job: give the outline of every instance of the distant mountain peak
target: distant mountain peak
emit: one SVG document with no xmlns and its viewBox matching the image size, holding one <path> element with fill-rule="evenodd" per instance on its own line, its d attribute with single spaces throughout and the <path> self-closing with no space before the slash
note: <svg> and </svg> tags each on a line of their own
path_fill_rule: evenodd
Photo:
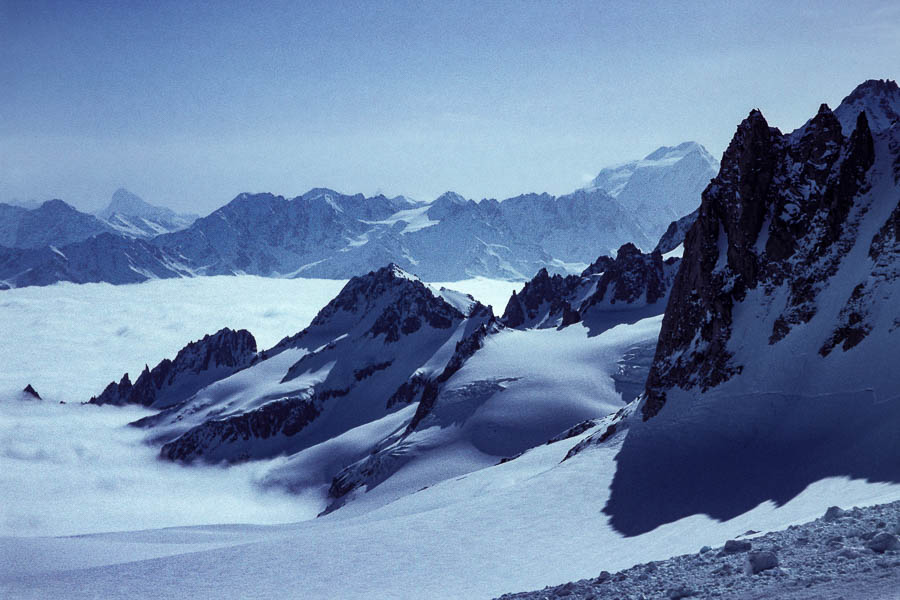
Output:
<svg viewBox="0 0 900 600">
<path fill-rule="evenodd" d="M 437 198 L 435 199 L 434 203 L 441 202 L 449 202 L 455 204 L 464 204 L 468 201 L 463 196 L 455 192 L 451 191 L 447 191 Z"/>
<path fill-rule="evenodd" d="M 456 209 L 469 203 L 463 196 L 455 192 L 447 191 L 432 202 L 428 210 L 428 217 L 434 220 L 440 220 L 446 217 Z"/>
<path fill-rule="evenodd" d="M 704 146 L 694 141 L 689 141 L 673 146 L 662 146 L 651 153 L 644 157 L 643 161 L 655 161 L 668 159 L 675 160 L 682 158 L 692 153 L 696 152 L 711 156 Z"/>
<path fill-rule="evenodd" d="M 107 207 L 97 213 L 97 216 L 118 232 L 128 237 L 135 238 L 150 238 L 160 234 L 179 230 L 187 227 L 196 220 L 197 215 L 181 215 L 168 208 L 155 206 L 151 204 L 124 188 L 118 188 L 113 194 Z"/>
<path fill-rule="evenodd" d="M 699 206 L 701 193 L 718 171 L 720 163 L 697 141 L 686 141 L 674 146 L 661 146 L 643 158 L 603 169 L 585 189 L 589 191 L 600 190 L 607 193 L 640 218 L 648 237 L 658 239 L 666 230 L 670 223 L 690 213 Z"/>
<path fill-rule="evenodd" d="M 38 210 L 49 211 L 57 211 L 78 212 L 75 208 L 61 199 L 52 199 L 42 203 L 38 209 Z"/>
<path fill-rule="evenodd" d="M 156 207 L 148 203 L 138 196 L 130 192 L 124 188 L 119 188 L 113 193 L 109 205 L 102 211 L 98 214 L 102 218 L 107 219 L 116 213 L 127 216 L 140 217 L 144 217 L 161 212 L 175 214 L 169 209 Z"/>
</svg>

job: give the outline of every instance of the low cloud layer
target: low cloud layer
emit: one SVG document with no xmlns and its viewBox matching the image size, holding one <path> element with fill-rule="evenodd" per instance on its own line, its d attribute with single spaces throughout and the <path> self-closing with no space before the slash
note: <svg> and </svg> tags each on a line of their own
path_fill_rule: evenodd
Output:
<svg viewBox="0 0 900 600">
<path fill-rule="evenodd" d="M 319 501 L 262 490 L 255 483 L 272 464 L 268 462 L 227 467 L 183 467 L 157 459 L 157 449 L 141 443 L 144 432 L 125 424 L 149 413 L 141 410 L 28 401 L 7 397 L 0 399 L 0 536 L 63 535 L 215 523 L 285 523 L 312 518 L 321 509 Z"/>
</svg>

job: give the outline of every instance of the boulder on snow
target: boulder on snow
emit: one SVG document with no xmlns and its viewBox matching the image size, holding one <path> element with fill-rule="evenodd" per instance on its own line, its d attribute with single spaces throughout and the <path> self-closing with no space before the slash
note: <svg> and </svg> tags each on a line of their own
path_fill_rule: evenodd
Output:
<svg viewBox="0 0 900 600">
<path fill-rule="evenodd" d="M 867 547 L 877 553 L 883 553 L 889 550 L 893 550 L 897 549 L 900 543 L 895 535 L 885 532 L 881 532 L 876 535 L 867 543 Z"/>
<path fill-rule="evenodd" d="M 30 383 L 23 389 L 23 393 L 27 399 L 35 399 L 40 400 L 42 399 L 38 392 L 37 392 Z"/>
<path fill-rule="evenodd" d="M 845 516 L 845 511 L 837 506 L 830 506 L 827 510 L 823 518 L 824 522 L 832 522 L 836 520 Z"/>
<path fill-rule="evenodd" d="M 724 552 L 727 554 L 732 554 L 742 552 L 746 552 L 752 549 L 752 545 L 749 541 L 743 540 L 727 540 L 724 546 Z"/>
<path fill-rule="evenodd" d="M 754 575 L 764 571 L 776 568 L 778 565 L 778 560 L 776 554 L 770 551 L 762 551 L 760 552 L 752 552 L 748 553 L 745 562 L 744 570 L 747 575 Z"/>
<path fill-rule="evenodd" d="M 696 593 L 692 589 L 684 585 L 683 585 L 668 589 L 667 595 L 670 600 L 678 600 L 692 596 Z"/>
</svg>

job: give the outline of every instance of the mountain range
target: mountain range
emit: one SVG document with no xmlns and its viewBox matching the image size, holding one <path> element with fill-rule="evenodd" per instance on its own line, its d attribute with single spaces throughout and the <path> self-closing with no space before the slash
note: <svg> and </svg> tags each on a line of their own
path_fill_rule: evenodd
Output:
<svg viewBox="0 0 900 600">
<path fill-rule="evenodd" d="M 133 387 L 127 375 L 90 402 L 143 404 L 161 411 L 139 422 L 167 460 L 229 462 L 289 456 L 269 481 L 295 491 L 328 484 L 329 512 L 379 487 L 413 463 L 438 479 L 513 458 L 550 439 L 589 433 L 567 456 L 625 435 L 607 510 L 616 528 L 634 535 L 698 511 L 728 519 L 767 499 L 782 502 L 827 474 L 893 480 L 900 449 L 891 432 L 898 389 L 891 376 L 890 355 L 900 320 L 891 298 L 900 291 L 900 131 L 889 111 L 900 105 L 900 90 L 891 82 L 891 102 L 882 102 L 883 82 L 866 82 L 833 112 L 825 105 L 803 127 L 787 135 L 770 126 L 756 109 L 740 124 L 684 238 L 682 259 L 624 244 L 612 257 L 601 255 L 580 274 L 564 276 L 543 269 L 510 298 L 501 317 L 469 296 L 427 285 L 395 264 L 353 278 L 304 330 L 259 353 L 249 332 L 223 331 L 186 347 L 174 360 L 144 371 Z M 579 373 L 594 373 L 588 357 L 636 324 L 651 322 L 663 315 L 658 339 L 634 339 L 616 349 L 615 372 L 605 371 L 618 393 L 593 395 Z M 313 458 L 340 449 L 312 482 L 306 470 Z M 852 130 L 846 131 L 840 120 L 858 109 Z M 387 496 L 411 491 L 398 481 Z M 834 439 L 855 452 L 835 454 Z M 792 457 L 777 469 L 771 464 L 779 454 Z M 437 207 L 467 206 L 447 197 Z M 466 446 L 465 459 L 446 453 Z M 394 210 L 393 200 L 383 199 L 383 212 Z"/>
<path fill-rule="evenodd" d="M 596 392 L 606 384 L 589 377 L 573 389 L 566 363 L 575 357 L 584 362 L 600 348 L 623 345 L 618 337 L 603 334 L 618 325 L 662 313 L 679 258 L 662 261 L 660 253 L 643 254 L 630 244 L 620 249 L 615 260 L 605 257 L 580 275 L 550 277 L 544 269 L 510 300 L 502 318 L 468 295 L 428 285 L 394 264 L 352 279 L 305 329 L 260 352 L 249 332 L 226 329 L 187 345 L 177 356 L 141 373 L 133 384 L 127 374 L 90 400 L 90 404 L 138 404 L 160 411 L 134 424 L 148 430 L 148 440 L 159 446 L 162 458 L 182 462 L 233 463 L 284 456 L 287 462 L 267 475 L 267 484 L 300 493 L 321 492 L 328 513 L 407 468 L 436 470 L 428 481 L 436 483 L 449 472 L 461 473 L 507 459 L 590 419 L 598 419 L 623 405 L 619 391 Z M 634 392 L 634 369 L 646 375 L 644 356 L 653 349 L 644 344 L 618 376 L 618 389 Z M 529 360 L 511 358 L 534 344 L 546 344 L 562 354 L 536 370 Z M 390 498 L 414 491 L 394 482 L 381 490 Z M 327 463 L 307 472 L 311 464 L 327 454 Z M 539 388 L 547 400 L 537 403 L 532 395 Z M 519 316 L 523 306 L 528 312 L 528 323 Z M 462 458 L 456 454 L 460 447 L 469 447 Z M 483 406 L 494 406 L 482 418 Z"/>
<path fill-rule="evenodd" d="M 259 468 L 261 485 L 313 500 L 321 519 L 288 525 L 275 535 L 224 532 L 238 540 L 90 572 L 105 586 L 202 592 L 213 574 L 220 589 L 274 597 L 284 594 L 283 574 L 297 569 L 319 597 L 370 593 L 370 578 L 392 573 L 386 588 L 399 596 L 496 590 L 506 572 L 531 574 L 535 588 L 566 572 L 617 592 L 623 578 L 597 571 L 684 553 L 710 577 L 734 579 L 734 555 L 766 543 L 767 565 L 757 570 L 758 554 L 747 554 L 744 576 L 754 582 L 785 580 L 775 553 L 789 554 L 810 542 L 795 527 L 798 518 L 868 486 L 865 501 L 895 492 L 900 479 L 900 393 L 892 354 L 900 342 L 900 89 L 894 81 L 872 81 L 860 85 L 834 110 L 825 105 L 793 133 L 780 132 L 755 108 L 737 127 L 716 174 L 698 197 L 700 203 L 668 227 L 655 247 L 627 242 L 587 260 L 578 274 L 541 269 L 498 311 L 464 294 L 425 283 L 395 260 L 353 277 L 306 328 L 261 351 L 249 331 L 225 329 L 190 343 L 169 360 L 108 385 L 89 404 L 136 404 L 154 411 L 134 423 L 163 460 L 184 465 L 249 463 Z M 290 230 L 321 231 L 368 221 L 408 236 L 449 221 L 481 231 L 472 216 L 487 210 L 500 219 L 503 203 L 474 203 L 449 194 L 431 204 L 379 197 L 377 202 L 316 189 L 305 199 L 239 197 L 232 213 L 203 218 L 189 228 L 140 243 L 165 255 L 160 237 L 207 258 L 212 272 L 238 261 L 249 270 L 273 267 L 304 245 L 277 227 L 260 232 L 241 229 L 236 215 L 255 210 L 298 216 Z M 853 517 L 834 507 L 821 522 L 846 524 L 838 537 L 820 536 L 828 564 L 796 581 L 798 598 L 831 587 L 843 561 L 878 552 L 877 567 L 896 579 L 896 524 Z M 675 575 L 670 565 L 650 562 L 631 574 L 665 598 L 701 597 L 701 588 L 664 587 Z M 132 534 L 133 539 L 180 543 L 195 535 L 206 543 L 227 528 Z M 224 239 L 275 240 L 268 250 L 254 253 L 202 239 L 198 231 L 228 231 Z M 790 552 L 754 535 L 774 523 L 790 528 Z M 391 566 L 410 557 L 413 584 L 395 583 Z M 448 583 L 435 577 L 435 565 L 453 564 L 458 579 Z M 78 570 L 56 574 L 47 588 L 78 582 Z M 568 585 L 539 595 L 571 596 L 585 587 Z M 273 577 L 246 578 L 247 560 Z M 603 190 L 579 192 L 581 197 L 613 198 Z M 40 573 L 18 585 L 43 586 Z M 355 578 L 364 552 L 367 578 Z M 700 545 L 728 540 L 719 552 Z M 114 536 L 106 549 L 123 546 Z"/>
<path fill-rule="evenodd" d="M 318 277 L 343 279 L 393 262 L 427 280 L 458 280 L 478 276 L 525 281 L 542 268 L 562 274 L 578 274 L 600 255 L 608 255 L 627 242 L 647 250 L 654 248 L 669 222 L 696 208 L 691 202 L 714 175 L 716 163 L 700 145 L 691 142 L 672 148 L 660 148 L 645 159 L 617 168 L 614 177 L 602 171 L 593 187 L 557 197 L 546 194 L 527 194 L 500 201 L 489 199 L 476 202 L 449 191 L 428 204 L 401 197 L 346 195 L 319 187 L 293 199 L 267 194 L 242 194 L 210 215 L 195 220 L 148 204 L 123 189 L 116 192 L 109 206 L 95 217 L 67 208 L 67 218 L 60 217 L 64 203 L 52 201 L 57 210 L 50 218 L 43 208 L 36 211 L 7 207 L 8 217 L 0 225 L 10 232 L 0 245 L 0 286 L 48 285 L 58 281 L 131 283 L 153 278 L 211 275 L 249 274 L 276 277 Z M 614 179 L 618 184 L 608 192 L 602 184 Z"/>
</svg>

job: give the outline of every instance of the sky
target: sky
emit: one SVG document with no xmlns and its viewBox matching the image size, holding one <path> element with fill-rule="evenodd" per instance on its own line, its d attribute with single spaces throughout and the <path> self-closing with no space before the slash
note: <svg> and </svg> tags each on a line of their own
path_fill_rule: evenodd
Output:
<svg viewBox="0 0 900 600">
<path fill-rule="evenodd" d="M 0 202 L 61 198 L 84 210 L 99 210 L 121 186 L 152 202 L 185 212 L 208 213 L 242 192 L 271 192 L 292 198 L 313 187 L 329 187 L 345 193 L 404 195 L 425 201 L 451 189 L 471 198 L 504 198 L 526 192 L 566 193 L 583 185 L 604 166 L 642 157 L 658 147 L 695 139 L 719 157 L 741 119 L 759 107 L 772 125 L 788 131 L 802 125 L 824 101 L 834 107 L 863 79 L 900 77 L 900 6 L 895 2 L 717 2 L 537 2 L 372 2 L 92 1 L 0 0 Z"/>
</svg>

